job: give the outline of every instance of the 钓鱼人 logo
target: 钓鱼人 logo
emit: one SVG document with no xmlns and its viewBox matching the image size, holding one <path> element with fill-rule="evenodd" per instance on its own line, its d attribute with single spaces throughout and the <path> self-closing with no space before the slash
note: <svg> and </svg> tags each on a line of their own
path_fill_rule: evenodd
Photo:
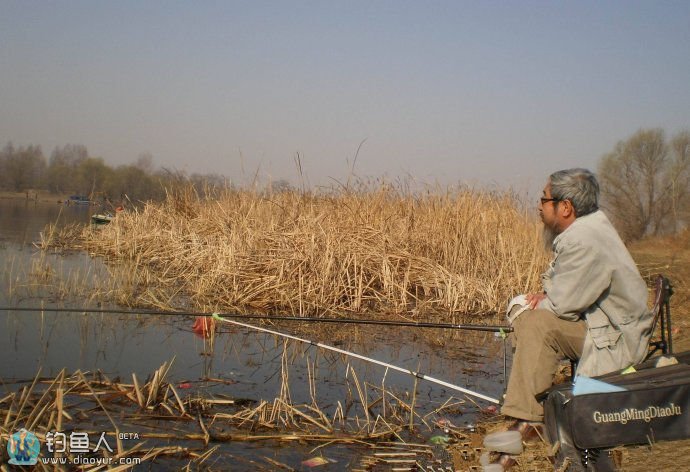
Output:
<svg viewBox="0 0 690 472">
<path fill-rule="evenodd" d="M 19 465 L 36 465 L 40 449 L 40 443 L 38 439 L 33 433 L 23 428 L 15 433 L 9 438 L 7 449 L 10 459 L 8 464 Z"/>
</svg>

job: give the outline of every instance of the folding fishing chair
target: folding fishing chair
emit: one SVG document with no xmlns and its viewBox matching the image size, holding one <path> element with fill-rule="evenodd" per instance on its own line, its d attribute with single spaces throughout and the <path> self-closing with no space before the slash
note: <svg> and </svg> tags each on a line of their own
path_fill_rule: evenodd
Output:
<svg viewBox="0 0 690 472">
<path fill-rule="evenodd" d="M 649 351 L 645 359 L 646 360 L 653 356 L 657 351 L 661 350 L 664 355 L 673 353 L 672 338 L 672 328 L 671 321 L 670 300 L 673 290 L 669 280 L 661 274 L 656 276 L 655 285 L 655 293 L 652 311 L 654 317 L 652 327 L 652 338 L 650 338 Z M 657 324 L 659 324 L 660 330 L 659 339 L 653 340 L 655 335 Z"/>
</svg>

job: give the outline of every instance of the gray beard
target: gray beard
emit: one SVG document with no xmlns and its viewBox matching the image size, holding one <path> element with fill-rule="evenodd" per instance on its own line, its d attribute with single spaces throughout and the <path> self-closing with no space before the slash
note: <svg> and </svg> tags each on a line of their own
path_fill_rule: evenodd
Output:
<svg viewBox="0 0 690 472">
<path fill-rule="evenodd" d="M 542 236 L 544 247 L 549 252 L 553 251 L 553 243 L 557 235 L 557 233 L 551 228 L 544 224 L 542 231 Z"/>
</svg>

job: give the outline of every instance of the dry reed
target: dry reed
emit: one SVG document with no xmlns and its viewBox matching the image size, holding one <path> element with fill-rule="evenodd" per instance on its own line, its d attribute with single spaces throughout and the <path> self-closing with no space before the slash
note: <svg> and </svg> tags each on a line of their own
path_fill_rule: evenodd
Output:
<svg viewBox="0 0 690 472">
<path fill-rule="evenodd" d="M 0 444 L 2 453 L 11 434 L 23 426 L 31 431 L 44 443 L 48 434 L 53 431 L 84 431 L 93 439 L 104 431 L 114 451 L 99 450 L 104 457 L 137 459 L 142 462 L 153 461 L 165 455 L 175 459 L 191 459 L 189 466 L 197 466 L 213 455 L 224 454 L 219 448 L 221 443 L 257 442 L 317 444 L 312 453 L 333 444 L 348 444 L 368 448 L 372 453 L 362 459 L 362 463 L 392 465 L 403 459 L 412 461 L 427 460 L 433 455 L 429 446 L 406 441 L 401 437 L 409 422 L 405 411 L 412 411 L 411 406 L 401 401 L 392 393 L 386 392 L 374 402 L 368 401 L 367 386 L 377 390 L 382 389 L 356 380 L 362 416 L 344 417 L 341 406 L 330 416 L 317 405 L 315 382 L 310 373 L 309 382 L 314 385 L 310 404 L 292 404 L 289 397 L 287 355 L 284 350 L 281 394 L 271 402 L 200 396 L 202 390 L 182 398 L 167 379 L 172 363 L 167 361 L 142 384 L 134 374 L 132 384 L 110 379 L 102 373 L 85 373 L 80 370 L 69 376 L 63 370 L 54 378 L 37 377 L 24 383 L 31 384 L 0 396 Z M 122 431 L 137 431 L 139 442 L 125 444 L 121 436 Z M 73 462 L 76 456 L 68 449 L 62 456 Z M 431 414 L 443 414 L 447 406 L 443 405 Z M 454 437 L 465 438 L 463 431 L 453 431 Z M 386 418 L 375 410 L 388 412 Z M 274 459 L 264 458 L 275 467 Z M 352 376 L 357 379 L 353 369 L 349 369 Z M 383 402 L 386 407 L 376 406 Z M 457 404 L 449 400 L 448 405 Z"/>
<path fill-rule="evenodd" d="M 318 194 L 292 191 L 268 194 L 247 190 L 228 191 L 216 199 L 200 199 L 190 190 L 170 194 L 165 202 L 122 213 L 108 227 L 84 230 L 77 236 L 71 228 L 64 233 L 49 231 L 43 246 L 80 247 L 121 265 L 130 277 L 128 302 L 166 308 L 187 304 L 200 308 L 309 315 L 349 312 L 367 312 L 384 316 L 393 314 L 414 318 L 442 314 L 455 320 L 461 314 L 482 314 L 500 312 L 509 296 L 537 288 L 539 273 L 546 263 L 538 221 L 523 209 L 514 195 L 465 189 L 411 195 L 383 184 L 377 189 Z"/>
</svg>

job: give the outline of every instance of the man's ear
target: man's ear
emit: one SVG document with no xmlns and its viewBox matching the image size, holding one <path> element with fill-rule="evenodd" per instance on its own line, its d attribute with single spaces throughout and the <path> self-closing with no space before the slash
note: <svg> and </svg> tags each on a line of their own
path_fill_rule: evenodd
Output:
<svg viewBox="0 0 690 472">
<path fill-rule="evenodd" d="M 564 200 L 560 203 L 562 203 L 562 209 L 563 213 L 562 213 L 565 218 L 576 217 L 575 210 L 570 200 Z"/>
</svg>

